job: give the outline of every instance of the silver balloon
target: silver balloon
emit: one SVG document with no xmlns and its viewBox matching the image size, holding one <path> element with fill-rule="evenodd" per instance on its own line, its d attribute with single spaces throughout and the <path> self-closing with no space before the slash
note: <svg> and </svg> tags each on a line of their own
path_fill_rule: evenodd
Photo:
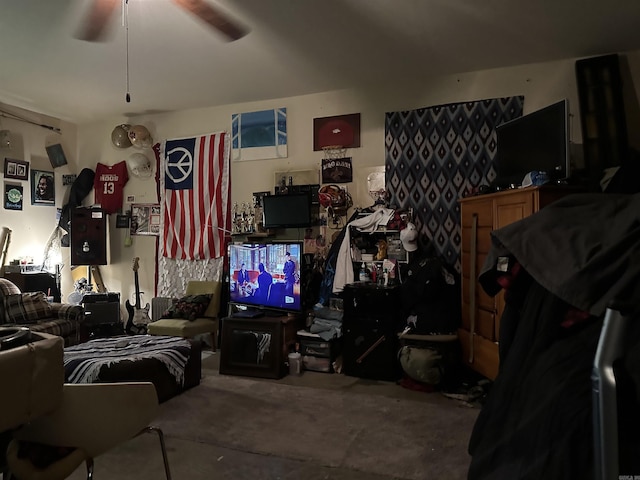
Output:
<svg viewBox="0 0 640 480">
<path fill-rule="evenodd" d="M 119 148 L 129 148 L 132 144 L 128 136 L 128 132 L 131 126 L 127 124 L 122 124 L 117 126 L 116 126 L 112 132 L 111 137 L 113 145 Z"/>
<path fill-rule="evenodd" d="M 147 148 L 152 146 L 153 141 L 151 135 L 149 131 L 145 126 L 141 125 L 134 125 L 129 129 L 128 134 L 129 139 L 131 143 L 134 147 L 143 148 Z"/>
</svg>

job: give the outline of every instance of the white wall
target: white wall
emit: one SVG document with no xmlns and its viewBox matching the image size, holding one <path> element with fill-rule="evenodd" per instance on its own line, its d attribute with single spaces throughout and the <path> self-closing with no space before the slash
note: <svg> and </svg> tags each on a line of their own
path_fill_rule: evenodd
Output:
<svg viewBox="0 0 640 480">
<path fill-rule="evenodd" d="M 12 230 L 11 240 L 7 253 L 7 264 L 14 259 L 31 258 L 36 265 L 41 265 L 44 257 L 44 247 L 57 225 L 57 211 L 66 201 L 67 187 L 62 188 L 62 175 L 78 171 L 76 150 L 77 146 L 77 129 L 75 125 L 44 117 L 39 118 L 14 108 L 10 112 L 15 112 L 28 119 L 37 118 L 37 123 L 61 128 L 61 135 L 39 126 L 5 117 L 0 117 L 0 129 L 11 130 L 11 149 L 0 148 L 1 170 L 3 174 L 5 158 L 29 161 L 29 172 L 36 170 L 54 171 L 56 200 L 55 206 L 31 205 L 31 179 L 25 181 L 3 178 L 2 194 L 5 194 L 5 184 L 20 184 L 23 188 L 23 210 L 17 211 L 4 209 L 4 199 L 0 212 L 0 226 L 5 226 Z M 57 143 L 61 143 L 68 164 L 54 169 L 49 160 L 45 147 Z M 70 263 L 63 258 L 67 271 Z"/>
<path fill-rule="evenodd" d="M 348 187 L 354 198 L 354 206 L 367 206 L 372 203 L 366 192 L 366 174 L 384 167 L 384 113 L 449 103 L 515 95 L 525 95 L 525 114 L 564 98 L 569 99 L 573 119 L 572 142 L 581 143 L 577 90 L 574 71 L 575 59 L 512 67 L 437 78 L 428 80 L 412 79 L 384 88 L 367 88 L 327 92 L 318 94 L 129 118 L 113 118 L 94 124 L 77 126 L 77 170 L 85 167 L 95 169 L 96 163 L 114 164 L 139 151 L 132 148 L 122 150 L 112 146 L 110 137 L 112 129 L 119 123 L 144 124 L 152 133 L 155 141 L 231 129 L 231 114 L 286 106 L 288 121 L 288 158 L 256 161 L 232 162 L 232 202 L 250 201 L 252 192 L 274 189 L 274 172 L 319 169 L 322 153 L 313 151 L 313 118 L 342 114 L 361 113 L 361 148 L 348 150 L 348 155 L 353 158 L 354 180 Z M 115 228 L 115 218 L 111 218 L 111 263 L 101 269 L 108 290 L 121 292 L 123 299 L 129 298 L 133 290 L 132 257 L 140 257 L 140 287 L 145 293 L 144 301 L 150 301 L 154 290 L 155 238 L 135 236 L 131 247 L 124 247 L 125 230 Z M 53 222 L 40 212 L 44 207 L 34 207 L 26 211 L 39 214 L 37 224 L 14 221 L 16 247 L 12 245 L 10 258 L 21 255 L 30 250 L 41 250 Z M 125 196 L 133 195 L 138 203 L 156 202 L 156 187 L 153 179 L 143 180 L 131 178 L 125 189 Z M 640 79 L 640 52 L 625 54 L 635 85 L 624 86 L 633 93 L 637 92 Z M 93 203 L 93 193 L 87 197 L 86 205 Z M 151 149 L 143 151 L 152 159 Z M 42 155 L 40 149 L 33 154 Z"/>
</svg>

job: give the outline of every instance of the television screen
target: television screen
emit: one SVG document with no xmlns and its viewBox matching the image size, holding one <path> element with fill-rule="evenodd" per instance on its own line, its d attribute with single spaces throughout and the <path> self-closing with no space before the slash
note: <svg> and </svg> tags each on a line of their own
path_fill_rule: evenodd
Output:
<svg viewBox="0 0 640 480">
<path fill-rule="evenodd" d="M 270 195 L 262 197 L 263 207 L 263 224 L 264 228 L 286 228 L 307 227 L 311 225 L 311 196 L 308 191 L 303 193 L 299 193 L 279 195 Z"/>
<path fill-rule="evenodd" d="M 569 109 L 567 100 L 562 100 L 539 110 L 496 126 L 497 141 L 496 168 L 497 177 L 493 185 L 498 187 L 519 186 L 526 174 L 532 171 L 541 171 L 546 172 L 552 181 L 570 177 L 569 134 Z"/>
<path fill-rule="evenodd" d="M 243 305 L 253 311 L 257 310 L 261 311 L 268 310 L 292 312 L 298 312 L 302 311 L 300 284 L 300 263 L 303 250 L 302 242 L 281 242 L 266 244 L 230 244 L 228 252 L 230 269 L 229 292 L 230 303 L 237 305 Z"/>
</svg>

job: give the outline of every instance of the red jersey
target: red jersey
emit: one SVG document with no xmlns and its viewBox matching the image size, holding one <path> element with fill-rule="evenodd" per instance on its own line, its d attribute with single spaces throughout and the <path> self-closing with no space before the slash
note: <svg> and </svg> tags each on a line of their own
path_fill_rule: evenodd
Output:
<svg viewBox="0 0 640 480">
<path fill-rule="evenodd" d="M 101 163 L 97 164 L 94 180 L 95 198 L 95 203 L 100 204 L 103 210 L 108 214 L 115 213 L 122 208 L 123 200 L 123 189 L 128 180 L 128 175 L 127 166 L 124 160 L 112 166 L 108 166 Z"/>
</svg>

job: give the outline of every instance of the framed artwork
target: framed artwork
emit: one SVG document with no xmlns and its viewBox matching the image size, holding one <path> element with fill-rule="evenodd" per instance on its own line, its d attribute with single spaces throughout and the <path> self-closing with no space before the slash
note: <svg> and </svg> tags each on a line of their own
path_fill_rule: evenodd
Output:
<svg viewBox="0 0 640 480">
<path fill-rule="evenodd" d="M 51 164 L 53 168 L 59 167 L 67 164 L 67 160 L 61 145 L 59 144 L 53 144 L 55 145 L 46 146 L 45 148 Z"/>
<path fill-rule="evenodd" d="M 24 161 L 15 159 L 5 158 L 4 169 L 4 177 L 7 179 L 28 180 L 29 170 L 29 162 Z"/>
<path fill-rule="evenodd" d="M 159 204 L 132 204 L 131 209 L 131 218 L 130 231 L 131 235 L 143 235 L 160 236 L 160 213 L 161 209 Z"/>
<path fill-rule="evenodd" d="M 117 214 L 116 219 L 116 228 L 120 229 L 121 228 L 130 228 L 130 215 L 126 214 Z"/>
<path fill-rule="evenodd" d="M 352 157 L 346 157 L 344 158 L 338 158 L 334 159 L 330 158 L 323 158 L 321 164 L 322 170 L 322 184 L 331 183 L 349 183 L 353 181 Z"/>
<path fill-rule="evenodd" d="M 355 148 L 360 147 L 360 113 L 316 118 L 313 119 L 313 133 L 314 151 L 319 151 L 328 146 L 341 146 L 347 148 Z"/>
<path fill-rule="evenodd" d="M 4 208 L 8 210 L 23 210 L 23 186 L 18 184 L 13 184 L 5 183 L 4 187 Z"/>
<path fill-rule="evenodd" d="M 73 184 L 77 177 L 77 175 L 75 174 L 63 174 L 62 177 L 62 185 L 64 186 L 68 186 Z"/>
<path fill-rule="evenodd" d="M 55 205 L 55 190 L 54 173 L 53 171 L 31 170 L 31 200 L 32 205 Z"/>
<path fill-rule="evenodd" d="M 287 108 L 277 108 L 269 110 L 235 114 L 232 115 L 232 159 L 236 161 L 284 158 L 288 157 L 287 142 Z"/>
</svg>

